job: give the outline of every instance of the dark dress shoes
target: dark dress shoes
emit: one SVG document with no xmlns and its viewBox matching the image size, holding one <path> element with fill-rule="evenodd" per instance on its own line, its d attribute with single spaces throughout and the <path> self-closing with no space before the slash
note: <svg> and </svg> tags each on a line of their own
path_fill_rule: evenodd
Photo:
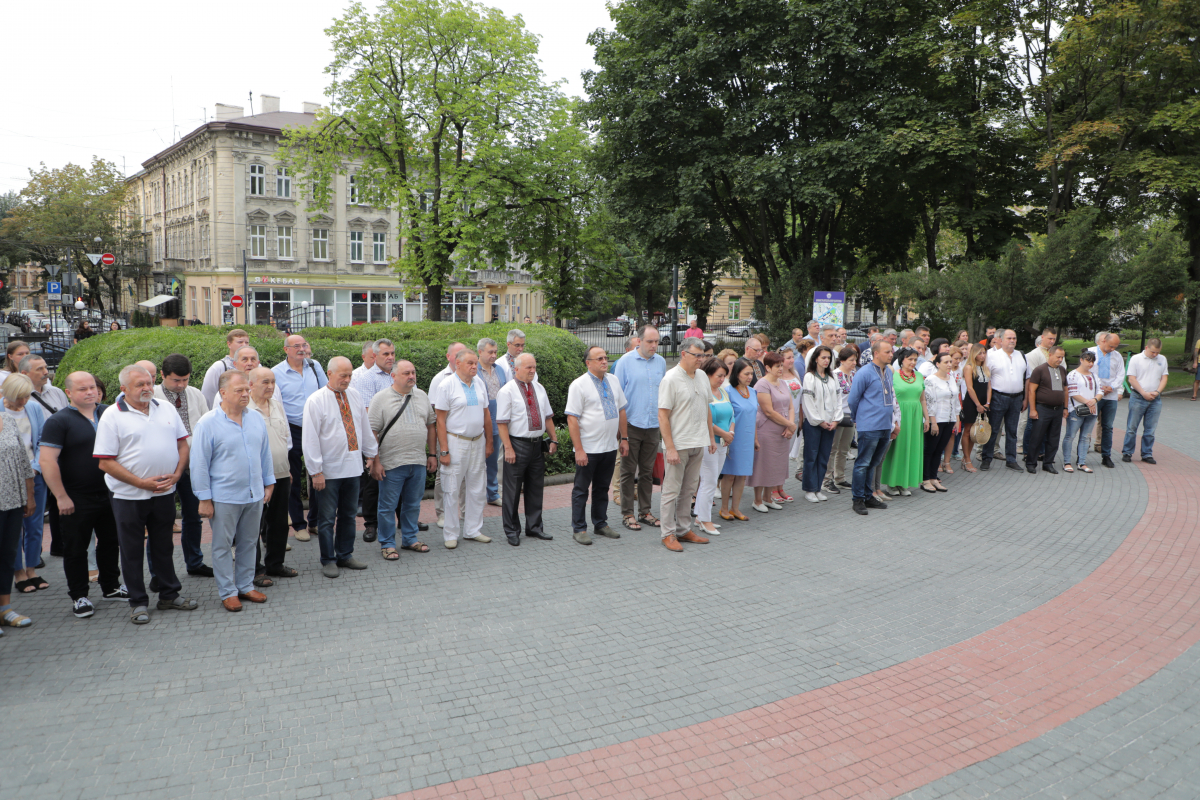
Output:
<svg viewBox="0 0 1200 800">
<path fill-rule="evenodd" d="M 507 540 L 510 545 L 515 547 L 520 545 L 520 537 L 515 535 L 506 535 Z"/>
<path fill-rule="evenodd" d="M 526 532 L 525 536 L 528 538 L 534 538 L 546 541 L 553 541 L 553 536 L 545 533 L 544 531 L 537 531 L 535 532 Z"/>
<path fill-rule="evenodd" d="M 1058 474 L 1058 471 L 1054 465 L 1049 463 L 1044 463 L 1042 469 L 1046 472 L 1053 474 Z"/>
</svg>

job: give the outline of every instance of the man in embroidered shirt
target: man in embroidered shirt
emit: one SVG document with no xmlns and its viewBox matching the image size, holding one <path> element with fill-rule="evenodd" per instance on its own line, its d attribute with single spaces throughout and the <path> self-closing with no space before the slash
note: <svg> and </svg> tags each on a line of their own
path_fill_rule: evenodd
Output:
<svg viewBox="0 0 1200 800">
<path fill-rule="evenodd" d="M 289 453 L 291 477 L 289 509 L 296 540 L 307 542 L 317 532 L 318 498 L 310 480 L 308 486 L 309 506 L 307 516 L 307 529 L 302 501 L 302 484 L 305 468 L 302 458 L 303 426 L 304 407 L 308 399 L 328 382 L 321 364 L 308 358 L 308 344 L 302 336 L 292 335 L 285 338 L 285 361 L 272 368 L 276 378 L 276 392 L 286 411 L 293 445 Z"/>
<path fill-rule="evenodd" d="M 213 363 L 206 372 L 201 390 L 207 405 L 211 408 L 217 395 L 219 377 L 224 372 L 235 368 L 235 354 L 240 348 L 249 345 L 249 335 L 244 329 L 233 329 L 226 334 L 226 341 L 229 355 Z"/>
<path fill-rule="evenodd" d="M 1156 338 L 1147 339 L 1145 350 L 1130 359 L 1127 375 L 1131 390 L 1122 458 L 1123 462 L 1131 462 L 1137 439 L 1138 426 L 1142 425 L 1142 435 L 1140 451 L 1142 463 L 1156 464 L 1152 451 L 1158 419 L 1161 412 L 1161 395 L 1168 382 L 1168 361 L 1161 353 L 1161 340 Z"/>
<path fill-rule="evenodd" d="M 367 411 L 356 391 L 349 386 L 353 367 L 348 358 L 336 357 L 330 360 L 328 384 L 308 398 L 304 407 L 302 440 L 303 454 L 316 492 L 319 509 L 318 534 L 323 575 L 330 578 L 339 577 L 341 568 L 361 570 L 367 568 L 366 564 L 354 558 L 355 522 L 364 456 L 373 468 L 377 451 L 377 442 L 370 428 Z"/>
<path fill-rule="evenodd" d="M 506 336 L 506 353 L 500 360 L 504 366 L 509 380 L 511 380 L 515 371 L 515 358 L 525 351 L 526 339 L 526 335 L 521 329 L 511 329 Z"/>
<path fill-rule="evenodd" d="M 552 411 L 545 388 L 532 379 L 537 367 L 533 354 L 524 353 L 516 358 L 516 376 L 500 389 L 497 404 L 499 435 L 504 445 L 505 470 L 503 512 L 502 518 L 506 537 L 510 545 L 519 546 L 521 529 L 518 505 L 523 495 L 526 518 L 525 537 L 552 540 L 552 536 L 545 533 L 542 521 L 543 493 L 545 465 L 543 450 L 544 434 L 549 433 L 548 453 L 555 454 L 558 446 Z"/>
<path fill-rule="evenodd" d="M 1093 371 L 1098 381 L 1099 389 L 1097 400 L 1099 423 L 1101 434 L 1098 444 L 1102 459 L 1102 465 L 1108 468 L 1116 467 L 1111 457 L 1112 453 L 1113 430 L 1126 373 L 1125 363 L 1119 350 L 1120 336 L 1114 333 L 1100 333 L 1098 337 L 1097 346 L 1089 349 L 1096 354 L 1096 365 Z"/>
<path fill-rule="evenodd" d="M 448 348 L 446 354 L 448 365 L 432 377 L 427 392 L 432 404 L 437 389 L 441 382 L 455 373 L 457 354 L 467 346 L 459 342 L 453 342 Z M 433 495 L 436 518 L 436 524 L 443 529 L 445 524 L 444 513 L 444 499 L 441 469 L 435 473 L 435 478 Z M 460 492 L 459 509 L 459 517 L 462 518 L 464 513 L 464 499 Z"/>
<path fill-rule="evenodd" d="M 209 407 L 200 391 L 189 385 L 192 368 L 190 360 L 182 354 L 175 353 L 164 358 L 162 366 L 162 381 L 155 389 L 155 396 L 160 402 L 175 408 L 190 437 L 202 417 L 208 413 Z M 199 500 L 193 491 L 190 468 L 185 468 L 176 487 L 179 496 L 181 511 L 181 547 L 184 557 L 187 573 L 192 576 L 213 577 L 213 569 L 204 563 L 201 547 L 202 522 L 199 512 Z"/>
<path fill-rule="evenodd" d="M 352 374 L 351 387 L 357 391 L 368 409 L 375 394 L 390 387 L 392 383 L 391 371 L 395 361 L 395 347 L 391 340 L 381 339 L 371 343 L 370 349 L 364 349 L 364 359 L 369 351 L 372 365 L 363 371 L 361 367 Z M 363 541 L 369 543 L 377 540 L 377 513 L 379 489 L 378 481 L 365 469 L 360 481 L 360 504 L 364 521 Z"/>
<path fill-rule="evenodd" d="M 466 512 L 462 521 L 453 513 L 446 515 L 443 533 L 446 549 L 456 549 L 461 523 L 464 538 L 487 544 L 492 540 L 481 532 L 486 492 L 486 459 L 492 452 L 491 423 L 486 384 L 478 374 L 478 356 L 473 350 L 463 347 L 455 355 L 455 372 L 438 383 L 431 397 L 436 414 L 440 469 L 445 503 L 449 509 L 459 508 L 460 495 Z"/>
<path fill-rule="evenodd" d="M 174 488 L 187 465 L 189 456 L 188 433 L 174 408 L 154 399 L 152 374 L 142 367 L 130 364 L 120 372 L 119 381 L 124 397 L 98 421 L 94 453 L 113 497 L 111 502 L 117 526 L 122 571 L 128 588 L 133 624 L 149 623 L 148 599 L 143 576 L 143 551 L 148 553 L 159 590 L 157 609 L 195 610 L 197 602 L 179 597 L 181 587 L 174 568 L 172 529 L 175 518 Z"/>
<path fill-rule="evenodd" d="M 588 349 L 585 359 L 588 371 L 571 383 L 565 410 L 575 455 L 576 469 L 572 494 L 572 521 L 574 538 L 579 544 L 590 545 L 592 540 L 588 533 L 585 508 L 591 490 L 591 521 L 596 534 L 615 539 L 621 536 L 607 524 L 608 493 L 617 451 L 626 459 L 629 455 L 626 413 L 627 401 L 617 377 L 608 374 L 608 359 L 603 347 L 593 346 Z"/>
<path fill-rule="evenodd" d="M 619 382 L 628 404 L 625 410 L 627 422 L 628 457 L 620 457 L 620 500 L 623 523 L 629 530 L 640 530 L 643 523 L 657 527 L 660 521 L 652 514 L 653 467 L 659 450 L 660 435 L 658 417 L 658 388 L 667 370 L 663 357 L 657 354 L 660 338 L 658 330 L 651 324 L 642 328 L 640 345 L 634 350 L 622 356 L 613 368 L 613 374 Z M 635 496 L 637 504 L 635 517 Z"/>
<path fill-rule="evenodd" d="M 489 410 L 492 420 L 493 451 L 486 461 L 486 476 L 487 504 L 494 506 L 501 506 L 502 480 L 499 464 L 503 458 L 503 449 L 496 420 L 496 401 L 500 387 L 506 384 L 511 378 L 506 368 L 506 360 L 497 361 L 498 347 L 496 342 L 488 337 L 478 340 L 477 349 L 479 358 L 478 373 L 483 379 L 487 387 L 489 402 Z"/>
<path fill-rule="evenodd" d="M 712 395 L 707 375 L 698 368 L 704 344 L 698 339 L 686 339 L 681 343 L 679 364 L 665 374 L 659 390 L 659 424 L 664 444 L 665 471 L 660 504 L 662 542 L 669 551 L 682 552 L 681 542 L 708 543 L 708 539 L 692 532 L 691 502 L 697 488 L 705 447 L 711 455 L 717 451 L 712 431 L 710 401 Z"/>
<path fill-rule="evenodd" d="M 222 605 L 228 612 L 242 611 L 241 600 L 264 604 L 266 596 L 254 588 L 256 553 L 263 504 L 271 499 L 275 477 L 266 424 L 260 412 L 247 410 L 250 398 L 250 383 L 244 372 L 231 370 L 221 375 L 218 385 L 220 404 L 196 426 L 190 456 L 191 471 L 201 516 L 211 519 L 213 568 Z"/>
<path fill-rule="evenodd" d="M 988 413 L 993 435 L 984 446 L 980 468 L 984 470 L 990 469 L 997 440 L 1003 427 L 1005 438 L 1005 453 L 1006 467 L 1021 472 L 1021 468 L 1017 461 L 1017 429 L 1021 413 L 1026 407 L 1025 385 L 1026 363 L 1022 353 L 1015 350 L 1016 332 L 1007 328 L 1000 339 L 1001 349 L 989 351 L 986 362 L 990 372 L 992 399 Z"/>
</svg>

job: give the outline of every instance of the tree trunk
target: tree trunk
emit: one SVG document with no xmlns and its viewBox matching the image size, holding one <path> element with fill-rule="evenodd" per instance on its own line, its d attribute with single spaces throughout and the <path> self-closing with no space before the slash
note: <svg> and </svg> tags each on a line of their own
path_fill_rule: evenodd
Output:
<svg viewBox="0 0 1200 800">
<path fill-rule="evenodd" d="M 1183 198 L 1181 205 L 1184 222 L 1184 233 L 1189 249 L 1189 277 L 1194 285 L 1200 285 L 1200 194 L 1191 193 Z M 1190 358 L 1196 338 L 1200 338 L 1200 288 L 1187 300 L 1191 313 L 1188 317 L 1184 348 Z"/>
<path fill-rule="evenodd" d="M 441 305 L 442 291 L 443 287 L 441 283 L 427 285 L 427 309 L 430 321 L 441 321 Z"/>
</svg>

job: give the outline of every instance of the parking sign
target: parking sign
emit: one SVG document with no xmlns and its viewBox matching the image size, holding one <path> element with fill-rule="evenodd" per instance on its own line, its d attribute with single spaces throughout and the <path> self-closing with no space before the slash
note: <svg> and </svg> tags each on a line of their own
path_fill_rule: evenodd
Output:
<svg viewBox="0 0 1200 800">
<path fill-rule="evenodd" d="M 48 299 L 53 300 L 61 300 L 62 286 L 61 282 L 57 281 L 50 281 L 46 283 Z"/>
</svg>

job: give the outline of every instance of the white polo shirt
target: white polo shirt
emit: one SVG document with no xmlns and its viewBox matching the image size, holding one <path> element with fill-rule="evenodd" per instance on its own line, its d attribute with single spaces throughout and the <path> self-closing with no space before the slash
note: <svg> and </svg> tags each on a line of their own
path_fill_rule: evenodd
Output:
<svg viewBox="0 0 1200 800">
<path fill-rule="evenodd" d="M 187 439 L 189 435 L 174 407 L 151 398 L 147 413 L 138 412 L 122 398 L 102 416 L 97 426 L 93 455 L 98 459 L 113 458 L 136 477 L 144 479 L 174 473 L 179 463 L 178 441 Z M 142 500 L 174 493 L 174 488 L 157 495 L 149 490 L 141 489 L 106 474 L 105 481 L 115 498 L 127 500 Z"/>
<path fill-rule="evenodd" d="M 444 380 L 455 372 L 454 368 L 449 363 L 445 368 L 436 374 L 432 379 L 427 390 L 427 394 L 432 402 L 437 388 Z"/>
<path fill-rule="evenodd" d="M 484 429 L 484 412 L 488 410 L 489 399 L 486 384 L 483 378 L 476 374 L 469 388 L 458 375 L 455 373 L 444 377 L 436 386 L 430 396 L 434 409 L 447 412 L 446 425 L 447 432 L 462 437 L 473 438 L 482 434 Z"/>
<path fill-rule="evenodd" d="M 1168 372 L 1168 361 L 1161 353 L 1152 360 L 1142 352 L 1132 356 L 1128 365 L 1127 376 L 1136 378 L 1143 391 L 1147 392 L 1158 391 L 1161 380 Z"/>
<path fill-rule="evenodd" d="M 988 351 L 986 362 L 991 374 L 990 379 L 993 392 L 1002 392 L 1010 394 L 1018 394 L 1024 392 L 1024 382 L 1027 370 L 1025 357 L 1021 352 L 1014 349 L 1011 357 L 1001 349 Z"/>
<path fill-rule="evenodd" d="M 615 376 L 606 373 L 603 386 L 587 371 L 570 384 L 565 414 L 577 417 L 579 422 L 581 444 L 585 453 L 606 453 L 617 449 L 619 444 L 619 412 L 627 406 L 627 400 L 619 382 Z"/>
<path fill-rule="evenodd" d="M 530 383 L 539 408 L 540 420 L 543 424 L 539 430 L 531 431 L 529 427 L 529 418 L 527 406 L 521 383 L 514 379 L 507 382 L 499 391 L 497 397 L 497 423 L 507 423 L 510 437 L 529 438 L 538 437 L 547 432 L 545 419 L 553 414 L 545 389 L 537 382 Z"/>
</svg>

